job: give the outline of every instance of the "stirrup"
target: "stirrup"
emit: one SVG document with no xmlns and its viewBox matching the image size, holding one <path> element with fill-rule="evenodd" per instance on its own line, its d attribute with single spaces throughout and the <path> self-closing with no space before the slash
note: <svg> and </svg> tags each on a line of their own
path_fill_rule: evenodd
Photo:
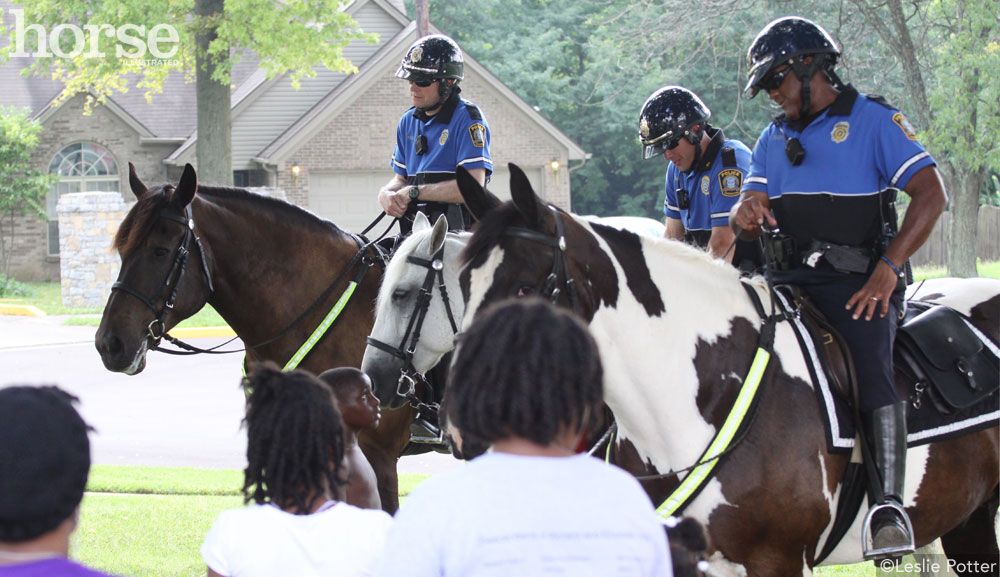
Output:
<svg viewBox="0 0 1000 577">
<path fill-rule="evenodd" d="M 902 506 L 891 499 L 887 499 L 886 502 L 878 504 L 870 508 L 864 519 L 862 531 L 862 538 L 863 556 L 865 560 L 876 560 L 897 558 L 914 552 L 915 548 L 913 528 L 909 518 Z M 901 519 L 909 542 L 899 546 L 874 549 L 872 541 L 872 522 L 875 515 L 887 509 L 891 511 L 897 518 Z"/>
<path fill-rule="evenodd" d="M 410 426 L 410 442 L 421 444 L 438 444 L 443 445 L 444 441 L 442 431 L 431 423 L 418 417 L 414 419 Z"/>
</svg>

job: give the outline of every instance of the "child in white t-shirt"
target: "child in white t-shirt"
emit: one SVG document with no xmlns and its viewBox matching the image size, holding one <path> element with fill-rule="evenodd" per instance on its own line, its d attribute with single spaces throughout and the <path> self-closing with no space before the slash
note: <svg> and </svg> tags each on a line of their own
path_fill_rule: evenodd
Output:
<svg viewBox="0 0 1000 577">
<path fill-rule="evenodd" d="M 243 494 L 249 506 L 220 513 L 200 549 L 210 577 L 272 577 L 277 575 L 314 576 L 368 576 L 382 553 L 385 534 L 392 521 L 389 515 L 380 510 L 360 509 L 335 499 L 345 482 L 342 466 L 344 455 L 344 425 L 330 390 L 315 377 L 304 371 L 283 372 L 271 363 L 264 363 L 254 369 L 244 384 L 248 390 L 247 413 L 244 422 L 248 433 L 247 456 Z"/>
</svg>

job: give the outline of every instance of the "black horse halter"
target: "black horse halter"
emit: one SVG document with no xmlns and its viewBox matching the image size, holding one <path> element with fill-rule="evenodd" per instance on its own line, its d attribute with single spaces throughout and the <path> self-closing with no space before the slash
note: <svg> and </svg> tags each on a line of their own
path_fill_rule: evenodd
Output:
<svg viewBox="0 0 1000 577">
<path fill-rule="evenodd" d="M 413 366 L 412 359 L 433 295 L 435 280 L 437 280 L 443 302 L 453 333 L 457 335 L 459 331 L 451 307 L 443 272 L 444 245 L 429 260 L 413 256 L 406 257 L 406 262 L 426 268 L 427 272 L 416 301 L 414 310 L 399 345 L 395 347 L 372 337 L 367 337 L 367 343 L 403 361 L 403 367 L 397 386 L 397 395 L 410 400 L 411 405 L 417 408 L 424 405 L 415 394 L 415 386 L 417 381 L 425 382 L 425 378 Z M 427 408 L 437 408 L 432 405 Z"/>
<path fill-rule="evenodd" d="M 569 271 L 565 255 L 567 248 L 564 225 L 559 216 L 559 212 L 554 206 L 549 206 L 554 218 L 556 229 L 556 235 L 552 236 L 529 229 L 518 227 L 508 227 L 503 231 L 503 235 L 521 238 L 553 247 L 553 260 L 551 272 L 546 278 L 538 294 L 548 298 L 555 305 L 562 293 L 564 286 L 574 313 L 580 314 L 579 301 L 575 282 Z"/>
<path fill-rule="evenodd" d="M 163 306 L 158 311 L 152 300 L 120 280 L 112 284 L 111 291 L 120 290 L 135 297 L 154 313 L 155 317 L 147 327 L 148 338 L 152 339 L 154 349 L 165 335 L 164 326 L 165 317 L 174 306 L 180 281 L 184 273 L 190 252 L 189 248 L 193 238 L 201 258 L 203 271 L 208 282 L 210 296 L 214 290 L 214 286 L 205 255 L 204 249 L 200 239 L 194 231 L 194 225 L 191 207 L 189 203 L 185 208 L 185 216 L 160 211 L 160 218 L 179 223 L 185 228 L 185 234 L 176 251 L 173 263 L 164 280 L 163 284 L 165 292 Z M 166 193 L 166 186 L 161 194 L 165 197 Z"/>
</svg>

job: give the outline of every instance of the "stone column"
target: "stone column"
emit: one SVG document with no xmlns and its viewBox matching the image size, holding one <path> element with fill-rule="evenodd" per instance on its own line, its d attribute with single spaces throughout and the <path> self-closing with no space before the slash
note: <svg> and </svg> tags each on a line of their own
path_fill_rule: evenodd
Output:
<svg viewBox="0 0 1000 577">
<path fill-rule="evenodd" d="M 61 290 L 63 305 L 69 307 L 103 308 L 109 295 L 111 285 L 117 277 L 120 269 L 120 260 L 117 253 L 111 250 L 112 239 L 129 208 L 119 192 L 85 192 L 64 194 L 58 202 Z"/>
</svg>

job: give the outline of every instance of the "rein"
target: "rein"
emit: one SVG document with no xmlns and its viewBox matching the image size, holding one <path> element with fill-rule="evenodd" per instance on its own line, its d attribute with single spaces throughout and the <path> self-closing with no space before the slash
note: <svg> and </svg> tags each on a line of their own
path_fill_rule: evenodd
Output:
<svg viewBox="0 0 1000 577">
<path fill-rule="evenodd" d="M 407 399 L 414 408 L 427 410 L 436 413 L 438 407 L 436 403 L 424 403 L 416 396 L 415 387 L 418 381 L 427 384 L 425 377 L 418 372 L 412 364 L 412 360 L 433 295 L 435 281 L 437 281 L 443 303 L 454 335 L 459 333 L 443 274 L 444 244 L 440 248 L 429 260 L 413 256 L 406 256 L 406 262 L 426 268 L 427 272 L 417 298 L 413 312 L 398 346 L 393 346 L 370 336 L 366 338 L 367 344 L 385 352 L 403 361 L 403 367 L 397 386 L 397 395 Z"/>
</svg>

